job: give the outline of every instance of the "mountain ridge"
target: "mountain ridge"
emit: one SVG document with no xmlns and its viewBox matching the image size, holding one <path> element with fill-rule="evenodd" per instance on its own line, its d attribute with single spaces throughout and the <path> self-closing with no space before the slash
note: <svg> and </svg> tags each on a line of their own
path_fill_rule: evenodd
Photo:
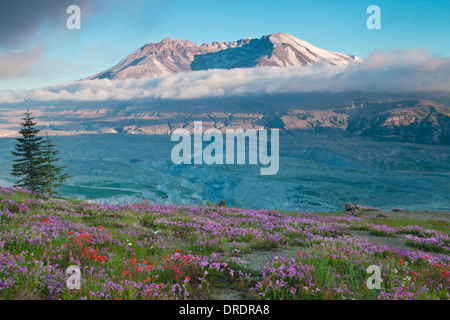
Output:
<svg viewBox="0 0 450 320">
<path fill-rule="evenodd" d="M 351 100 L 339 102 L 339 97 L 333 95 L 327 98 L 333 103 L 322 103 L 311 97 L 302 102 L 303 96 L 288 97 L 267 95 L 263 104 L 259 97 L 222 98 L 213 100 L 177 101 L 156 100 L 151 102 L 135 101 L 124 104 L 111 101 L 100 105 L 93 103 L 76 107 L 60 104 L 56 110 L 52 107 L 33 108 L 41 123 L 50 134 L 59 135 L 108 133 L 127 134 L 170 135 L 175 129 L 184 128 L 191 132 L 194 120 L 203 122 L 204 130 L 214 128 L 224 132 L 228 129 L 244 129 L 279 128 L 286 134 L 293 136 L 309 132 L 338 139 L 342 137 L 359 137 L 375 141 L 398 142 L 437 145 L 450 145 L 450 109 L 449 104 L 436 102 L 431 97 L 427 99 L 398 97 L 384 98 L 355 97 Z M 0 118 L 7 119 L 0 123 L 0 138 L 18 134 L 14 128 L 22 115 L 20 110 L 8 111 L 4 108 L 0 113 Z"/>
<path fill-rule="evenodd" d="M 286 67 L 300 67 L 309 66 L 319 63 L 335 66 L 345 67 L 350 64 L 362 62 L 361 59 L 353 55 L 344 54 L 319 48 L 307 42 L 285 33 L 276 33 L 265 35 L 258 39 L 245 38 L 236 41 L 204 43 L 200 45 L 184 40 L 166 38 L 159 42 L 146 44 L 133 52 L 113 67 L 81 80 L 103 79 L 122 80 L 145 77 L 153 78 L 175 73 L 214 69 L 253 68 L 269 66 Z"/>
</svg>

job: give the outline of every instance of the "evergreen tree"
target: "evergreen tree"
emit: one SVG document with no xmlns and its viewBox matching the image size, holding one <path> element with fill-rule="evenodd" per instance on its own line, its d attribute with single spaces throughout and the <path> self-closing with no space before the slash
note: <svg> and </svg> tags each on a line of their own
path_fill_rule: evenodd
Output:
<svg viewBox="0 0 450 320">
<path fill-rule="evenodd" d="M 18 143 L 16 144 L 15 149 L 12 153 L 16 158 L 13 162 L 11 174 L 16 177 L 21 178 L 13 186 L 23 187 L 33 191 L 39 191 L 41 188 L 43 183 L 42 178 L 43 173 L 42 169 L 42 137 L 36 137 L 40 130 L 35 128 L 36 123 L 32 117 L 27 106 L 27 111 L 24 118 L 22 118 L 23 122 L 21 123 L 22 129 L 18 132 L 23 136 L 16 139 Z"/>
<path fill-rule="evenodd" d="M 55 146 L 52 141 L 46 133 L 46 141 L 45 141 L 42 153 L 43 171 L 43 191 L 49 193 L 50 197 L 53 197 L 54 192 L 63 184 L 66 179 L 70 178 L 69 174 L 61 172 L 67 167 L 63 166 L 59 166 L 55 163 L 62 158 L 58 157 L 59 151 L 55 150 Z"/>
</svg>

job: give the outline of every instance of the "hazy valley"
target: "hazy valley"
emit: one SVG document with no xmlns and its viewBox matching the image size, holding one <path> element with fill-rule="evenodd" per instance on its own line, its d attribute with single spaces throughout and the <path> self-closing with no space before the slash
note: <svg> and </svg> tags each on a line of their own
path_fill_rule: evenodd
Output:
<svg viewBox="0 0 450 320">
<path fill-rule="evenodd" d="M 280 139 L 280 170 L 275 176 L 260 176 L 259 165 L 174 165 L 170 158 L 171 149 L 177 143 L 170 141 L 170 135 L 116 134 L 85 134 L 66 136 L 58 136 L 54 139 L 72 177 L 63 189 L 63 195 L 109 203 L 123 203 L 149 199 L 159 203 L 204 204 L 208 201 L 219 202 L 222 198 L 230 205 L 239 207 L 313 211 L 337 211 L 343 209 L 345 202 L 351 201 L 386 209 L 398 206 L 412 210 L 450 210 L 450 172 L 449 145 L 444 145 L 373 141 L 367 138 L 339 136 L 332 131 L 298 130 L 293 133 L 283 130 Z M 13 138 L 0 139 L 2 153 L 0 178 L 10 180 L 9 174 L 12 157 L 9 152 L 15 143 Z"/>
<path fill-rule="evenodd" d="M 28 105 L 43 132 L 53 136 L 69 173 L 73 176 L 63 188 L 63 195 L 111 203 L 132 202 L 147 199 L 161 203 L 202 204 L 224 200 L 230 205 L 239 207 L 312 211 L 338 211 L 349 201 L 388 209 L 399 206 L 413 210 L 450 210 L 450 94 L 440 92 L 409 92 L 401 93 L 339 90 L 335 92 L 324 90 L 302 92 L 302 84 L 315 86 L 326 80 L 333 86 L 341 85 L 344 70 L 351 70 L 347 83 L 360 82 L 361 74 L 354 70 L 364 62 L 357 57 L 321 49 L 287 34 L 279 33 L 252 39 L 199 45 L 186 41 L 168 39 L 141 47 L 112 68 L 81 81 L 60 85 L 13 97 L 12 103 L 0 103 L 0 121 L 1 175 L 4 184 L 10 184 L 11 149 L 14 145 L 20 120 Z M 216 128 L 223 132 L 227 129 L 251 129 L 273 128 L 280 129 L 280 170 L 275 176 L 260 176 L 259 165 L 174 165 L 170 158 L 171 150 L 176 143 L 170 141 L 170 135 L 175 129 L 184 128 L 192 132 L 194 121 L 202 121 L 203 129 Z"/>
</svg>

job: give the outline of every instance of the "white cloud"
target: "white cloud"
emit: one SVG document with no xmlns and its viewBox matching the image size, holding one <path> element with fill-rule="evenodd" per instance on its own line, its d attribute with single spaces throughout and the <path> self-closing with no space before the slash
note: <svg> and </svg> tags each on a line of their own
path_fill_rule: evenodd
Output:
<svg viewBox="0 0 450 320">
<path fill-rule="evenodd" d="M 160 78 L 146 78 L 121 80 L 91 80 L 65 83 L 23 93 L 26 100 L 37 101 L 97 101 L 114 100 L 123 101 L 137 99 L 195 99 L 236 95 L 276 93 L 323 92 L 338 92 L 359 90 L 368 92 L 385 91 L 389 92 L 450 91 L 450 59 L 431 55 L 424 49 L 385 52 L 375 51 L 362 64 L 344 68 L 321 65 L 300 68 L 284 67 L 270 67 L 251 69 L 213 70 L 175 74 Z M 9 102 L 13 99 L 21 100 L 12 93 L 0 93 L 0 102 Z"/>
</svg>

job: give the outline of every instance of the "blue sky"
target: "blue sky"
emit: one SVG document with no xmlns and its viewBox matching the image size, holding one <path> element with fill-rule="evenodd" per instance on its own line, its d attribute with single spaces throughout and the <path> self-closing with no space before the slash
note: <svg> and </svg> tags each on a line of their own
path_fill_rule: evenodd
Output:
<svg viewBox="0 0 450 320">
<path fill-rule="evenodd" d="M 146 43 L 157 42 L 167 37 L 188 40 L 198 44 L 215 41 L 230 41 L 248 37 L 257 38 L 270 33 L 285 32 L 325 49 L 356 55 L 365 58 L 374 50 L 426 48 L 433 53 L 446 57 L 450 57 L 450 1 L 439 0 L 427 1 L 374 0 L 338 1 L 307 1 L 227 0 L 190 1 L 98 0 L 93 2 L 72 0 L 68 2 L 81 5 L 82 30 L 67 30 L 65 7 L 59 7 L 48 1 L 48 10 L 44 7 L 27 11 L 27 2 L 22 0 L 23 4 L 20 8 L 10 0 L 3 0 L 0 5 L 0 18 L 7 16 L 12 18 L 8 25 L 0 24 L 2 34 L 8 33 L 9 38 L 0 38 L 0 90 L 15 90 L 37 88 L 56 83 L 76 80 L 102 71 L 114 65 L 130 53 Z M 366 26 L 367 15 L 366 10 L 373 3 L 381 8 L 381 30 L 369 30 Z M 11 64 L 11 68 L 2 67 L 12 56 L 17 57 Z M 22 19 L 26 22 L 28 29 L 21 27 Z M 13 68 L 15 62 L 19 65 L 21 72 Z"/>
</svg>

